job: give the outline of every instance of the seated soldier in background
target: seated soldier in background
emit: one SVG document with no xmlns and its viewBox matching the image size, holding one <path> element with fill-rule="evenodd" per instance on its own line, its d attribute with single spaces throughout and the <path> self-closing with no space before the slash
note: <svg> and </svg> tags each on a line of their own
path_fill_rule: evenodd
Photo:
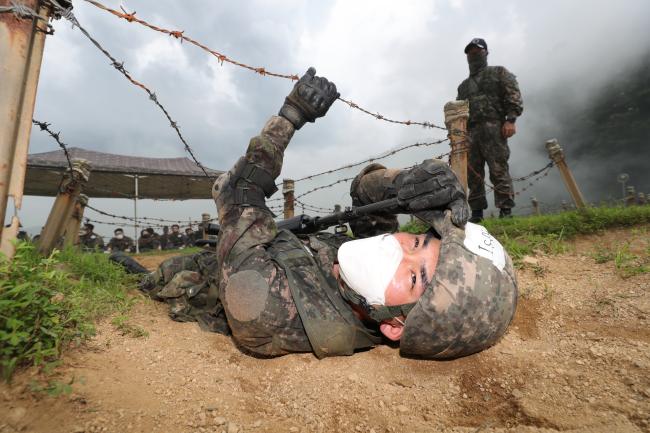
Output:
<svg viewBox="0 0 650 433">
<path fill-rule="evenodd" d="M 171 227 L 171 231 L 167 238 L 167 249 L 184 249 L 186 242 L 185 236 L 180 232 L 180 228 L 178 224 L 173 224 Z"/>
<path fill-rule="evenodd" d="M 193 231 L 192 227 L 187 227 L 185 230 L 186 246 L 191 247 L 189 246 L 194 246 L 194 242 L 197 240 L 197 233 Z"/>
<path fill-rule="evenodd" d="M 102 237 L 94 232 L 94 225 L 89 222 L 85 223 L 80 231 L 79 244 L 83 251 L 89 251 L 100 250 L 100 251 L 104 249 L 104 242 Z"/>
<path fill-rule="evenodd" d="M 234 341 L 245 352 L 260 356 L 275 356 L 296 352 L 313 352 L 318 358 L 349 354 L 381 343 L 383 338 L 398 342 L 404 356 L 441 359 L 469 355 L 493 345 L 504 333 L 516 308 L 517 288 L 512 263 L 502 246 L 481 226 L 466 223 L 469 213 L 464 190 L 446 162 L 430 159 L 410 169 L 389 169 L 374 163 L 362 170 L 350 187 L 355 207 L 394 198 L 394 208 L 351 224 L 358 241 L 343 235 L 322 232 L 298 236 L 277 227 L 264 201 L 276 191 L 275 180 L 281 171 L 284 152 L 295 130 L 325 115 L 338 96 L 336 86 L 310 69 L 295 85 L 277 116 L 270 117 L 259 136 L 252 138 L 245 154 L 230 171 L 220 176 L 212 189 L 219 214 L 220 230 L 216 252 L 174 258 L 162 263 L 157 272 L 149 276 L 141 288 L 157 299 L 169 302 L 175 320 L 197 320 L 204 329 L 232 333 Z M 397 232 L 397 213 L 411 213 L 430 225 L 429 232 L 419 235 Z"/>
<path fill-rule="evenodd" d="M 167 246 L 169 234 L 169 227 L 167 226 L 163 226 L 161 235 L 159 235 L 159 240 L 162 250 L 167 249 Z"/>
<path fill-rule="evenodd" d="M 138 240 L 138 247 L 140 252 L 146 251 L 159 250 L 161 249 L 160 244 L 158 240 L 152 233 L 154 229 L 149 228 L 141 230 L 141 234 Z"/>
<path fill-rule="evenodd" d="M 133 240 L 129 236 L 125 236 L 122 228 L 118 228 L 114 230 L 114 237 L 110 239 L 109 243 L 107 245 L 107 252 L 114 252 L 118 251 L 123 252 L 134 252 L 134 244 Z"/>
</svg>

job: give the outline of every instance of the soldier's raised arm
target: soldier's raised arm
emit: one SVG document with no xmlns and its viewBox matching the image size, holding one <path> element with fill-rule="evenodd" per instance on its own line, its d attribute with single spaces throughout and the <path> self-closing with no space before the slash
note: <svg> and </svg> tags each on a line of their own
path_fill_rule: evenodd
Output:
<svg viewBox="0 0 650 433">
<path fill-rule="evenodd" d="M 246 152 L 229 171 L 218 178 L 213 187 L 213 196 L 216 201 L 221 229 L 218 247 L 218 255 L 227 255 L 237 242 L 246 248 L 269 241 L 275 236 L 276 229 L 272 214 L 266 206 L 265 200 L 278 190 L 274 180 L 279 176 L 282 167 L 284 152 L 295 130 L 299 129 L 307 122 L 313 122 L 318 118 L 324 116 L 339 95 L 334 84 L 322 77 L 318 77 L 314 68 L 310 69 L 300 78 L 286 98 L 277 116 L 272 116 L 267 122 L 259 135 L 251 139 Z"/>
</svg>

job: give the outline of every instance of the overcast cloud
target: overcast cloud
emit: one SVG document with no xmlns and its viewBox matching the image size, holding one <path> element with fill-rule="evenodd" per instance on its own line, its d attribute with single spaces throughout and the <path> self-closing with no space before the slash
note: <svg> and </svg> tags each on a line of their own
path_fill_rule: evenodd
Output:
<svg viewBox="0 0 650 433">
<path fill-rule="evenodd" d="M 517 123 L 518 133 L 511 141 L 511 174 L 521 176 L 549 162 L 543 151 L 544 140 L 560 135 L 568 113 L 588 104 L 595 93 L 623 71 L 633 68 L 650 48 L 647 25 L 650 1 L 548 1 L 544 2 L 416 1 L 266 1 L 132 0 L 119 2 L 106 0 L 107 6 L 137 11 L 137 16 L 162 27 L 185 30 L 186 34 L 237 60 L 275 72 L 301 74 L 311 65 L 336 84 L 342 96 L 389 117 L 443 124 L 443 103 L 455 99 L 457 86 L 468 74 L 463 48 L 473 36 L 487 39 L 491 65 L 504 65 L 518 76 L 524 99 L 524 115 Z M 249 139 L 258 133 L 268 116 L 275 114 L 293 85 L 289 80 L 261 76 L 229 64 L 220 65 L 215 58 L 193 46 L 114 17 L 82 1 L 74 1 L 77 19 L 138 79 L 154 89 L 205 166 L 227 170 L 244 151 Z M 183 147 L 164 117 L 141 90 L 129 84 L 79 32 L 62 19 L 54 23 L 56 34 L 47 39 L 34 118 L 52 123 L 69 145 L 118 154 L 160 157 L 185 157 Z M 443 131 L 395 125 L 373 119 L 338 102 L 325 117 L 297 132 L 287 151 L 282 176 L 296 178 L 380 154 L 394 147 L 445 137 Z M 140 215 L 197 220 L 202 212 L 216 213 L 212 201 L 158 202 L 140 201 Z M 26 197 L 20 214 L 24 227 L 41 227 L 54 199 Z M 304 197 L 305 202 L 330 209 L 336 203 L 349 206 L 348 183 Z M 404 167 L 446 151 L 445 144 L 406 151 L 383 161 L 388 166 Z M 548 202 L 568 197 L 555 171 L 530 191 Z M 132 215 L 134 205 L 129 200 L 93 199 L 93 206 L 119 214 Z M 296 193 L 355 174 L 358 168 L 296 184 Z M 32 133 L 30 153 L 50 151 L 58 148 L 50 138 L 36 129 Z M 521 209 L 530 203 L 528 192 L 517 198 Z M 100 234 L 111 234 L 112 226 L 99 226 Z M 87 217 L 105 219 L 88 210 Z"/>
</svg>

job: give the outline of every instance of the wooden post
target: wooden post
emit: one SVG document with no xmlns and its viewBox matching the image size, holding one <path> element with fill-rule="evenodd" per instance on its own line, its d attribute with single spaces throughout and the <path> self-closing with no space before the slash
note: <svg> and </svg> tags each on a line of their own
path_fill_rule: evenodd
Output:
<svg viewBox="0 0 650 433">
<path fill-rule="evenodd" d="M 83 184 L 88 181 L 90 173 L 89 163 L 85 160 L 81 159 L 72 160 L 73 170 L 67 172 L 61 186 L 39 240 L 38 251 L 45 255 L 49 255 L 53 249 L 60 246 L 59 243 L 74 210 L 74 206 L 81 191 Z"/>
<path fill-rule="evenodd" d="M 647 204 L 647 200 L 646 196 L 647 195 L 642 192 L 638 192 L 638 196 L 637 203 L 640 205 L 645 205 Z"/>
<path fill-rule="evenodd" d="M 288 179 L 283 179 L 283 185 L 284 207 L 284 219 L 288 219 L 294 217 L 294 180 Z"/>
<path fill-rule="evenodd" d="M 21 209 L 29 142 L 32 125 L 32 120 L 46 33 L 48 29 L 47 24 L 52 9 L 42 0 L 23 0 L 19 3 L 35 11 L 44 19 L 20 18 L 11 13 L 0 13 L 0 59 L 1 64 L 0 109 L 0 251 L 11 258 L 15 252 L 11 240 L 15 239 L 19 222 L 15 215 L 10 226 L 5 231 L 4 226 L 9 196 L 13 197 L 15 209 Z M 0 0 L 0 6 L 12 6 L 12 0 Z"/>
<path fill-rule="evenodd" d="M 65 231 L 64 246 L 77 246 L 79 243 L 79 233 L 85 209 L 88 202 L 88 197 L 84 194 L 79 194 L 75 203 L 72 214 L 66 226 Z"/>
<path fill-rule="evenodd" d="M 579 188 L 578 187 L 574 178 L 566 163 L 562 148 L 561 148 L 557 139 L 552 139 L 547 141 L 546 142 L 546 148 L 550 158 L 558 168 L 560 172 L 568 191 L 569 191 L 577 208 L 581 209 L 585 207 L 585 201 Z"/>
<path fill-rule="evenodd" d="M 208 213 L 202 213 L 201 218 L 202 224 L 201 222 L 202 232 L 202 239 L 208 239 L 208 234 L 207 232 L 208 226 L 210 219 L 210 214 Z"/>
<path fill-rule="evenodd" d="M 535 197 L 531 197 L 531 202 L 533 210 L 533 214 L 537 216 L 541 215 L 538 201 Z"/>
<path fill-rule="evenodd" d="M 630 185 L 631 186 L 627 186 L 626 190 L 625 205 L 628 206 L 632 206 L 636 204 L 636 196 L 635 187 Z"/>
<path fill-rule="evenodd" d="M 451 168 L 455 172 L 464 188 L 466 193 L 468 188 L 467 167 L 467 156 L 469 148 L 469 139 L 467 135 L 467 123 L 469 116 L 469 102 L 464 101 L 452 101 L 445 104 L 444 108 L 445 120 L 445 124 L 448 130 L 448 135 L 451 147 L 450 164 Z"/>
</svg>

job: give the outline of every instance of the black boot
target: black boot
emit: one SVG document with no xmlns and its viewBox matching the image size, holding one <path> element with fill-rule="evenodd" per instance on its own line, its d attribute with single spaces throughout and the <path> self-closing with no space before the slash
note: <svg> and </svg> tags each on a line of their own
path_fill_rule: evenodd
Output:
<svg viewBox="0 0 650 433">
<path fill-rule="evenodd" d="M 511 209 L 509 208 L 502 208 L 500 209 L 499 218 L 512 218 Z"/>
<path fill-rule="evenodd" d="M 483 219 L 483 210 L 479 209 L 480 210 L 472 210 L 472 214 L 470 220 L 469 218 L 469 222 L 476 223 L 480 223 Z"/>
</svg>

